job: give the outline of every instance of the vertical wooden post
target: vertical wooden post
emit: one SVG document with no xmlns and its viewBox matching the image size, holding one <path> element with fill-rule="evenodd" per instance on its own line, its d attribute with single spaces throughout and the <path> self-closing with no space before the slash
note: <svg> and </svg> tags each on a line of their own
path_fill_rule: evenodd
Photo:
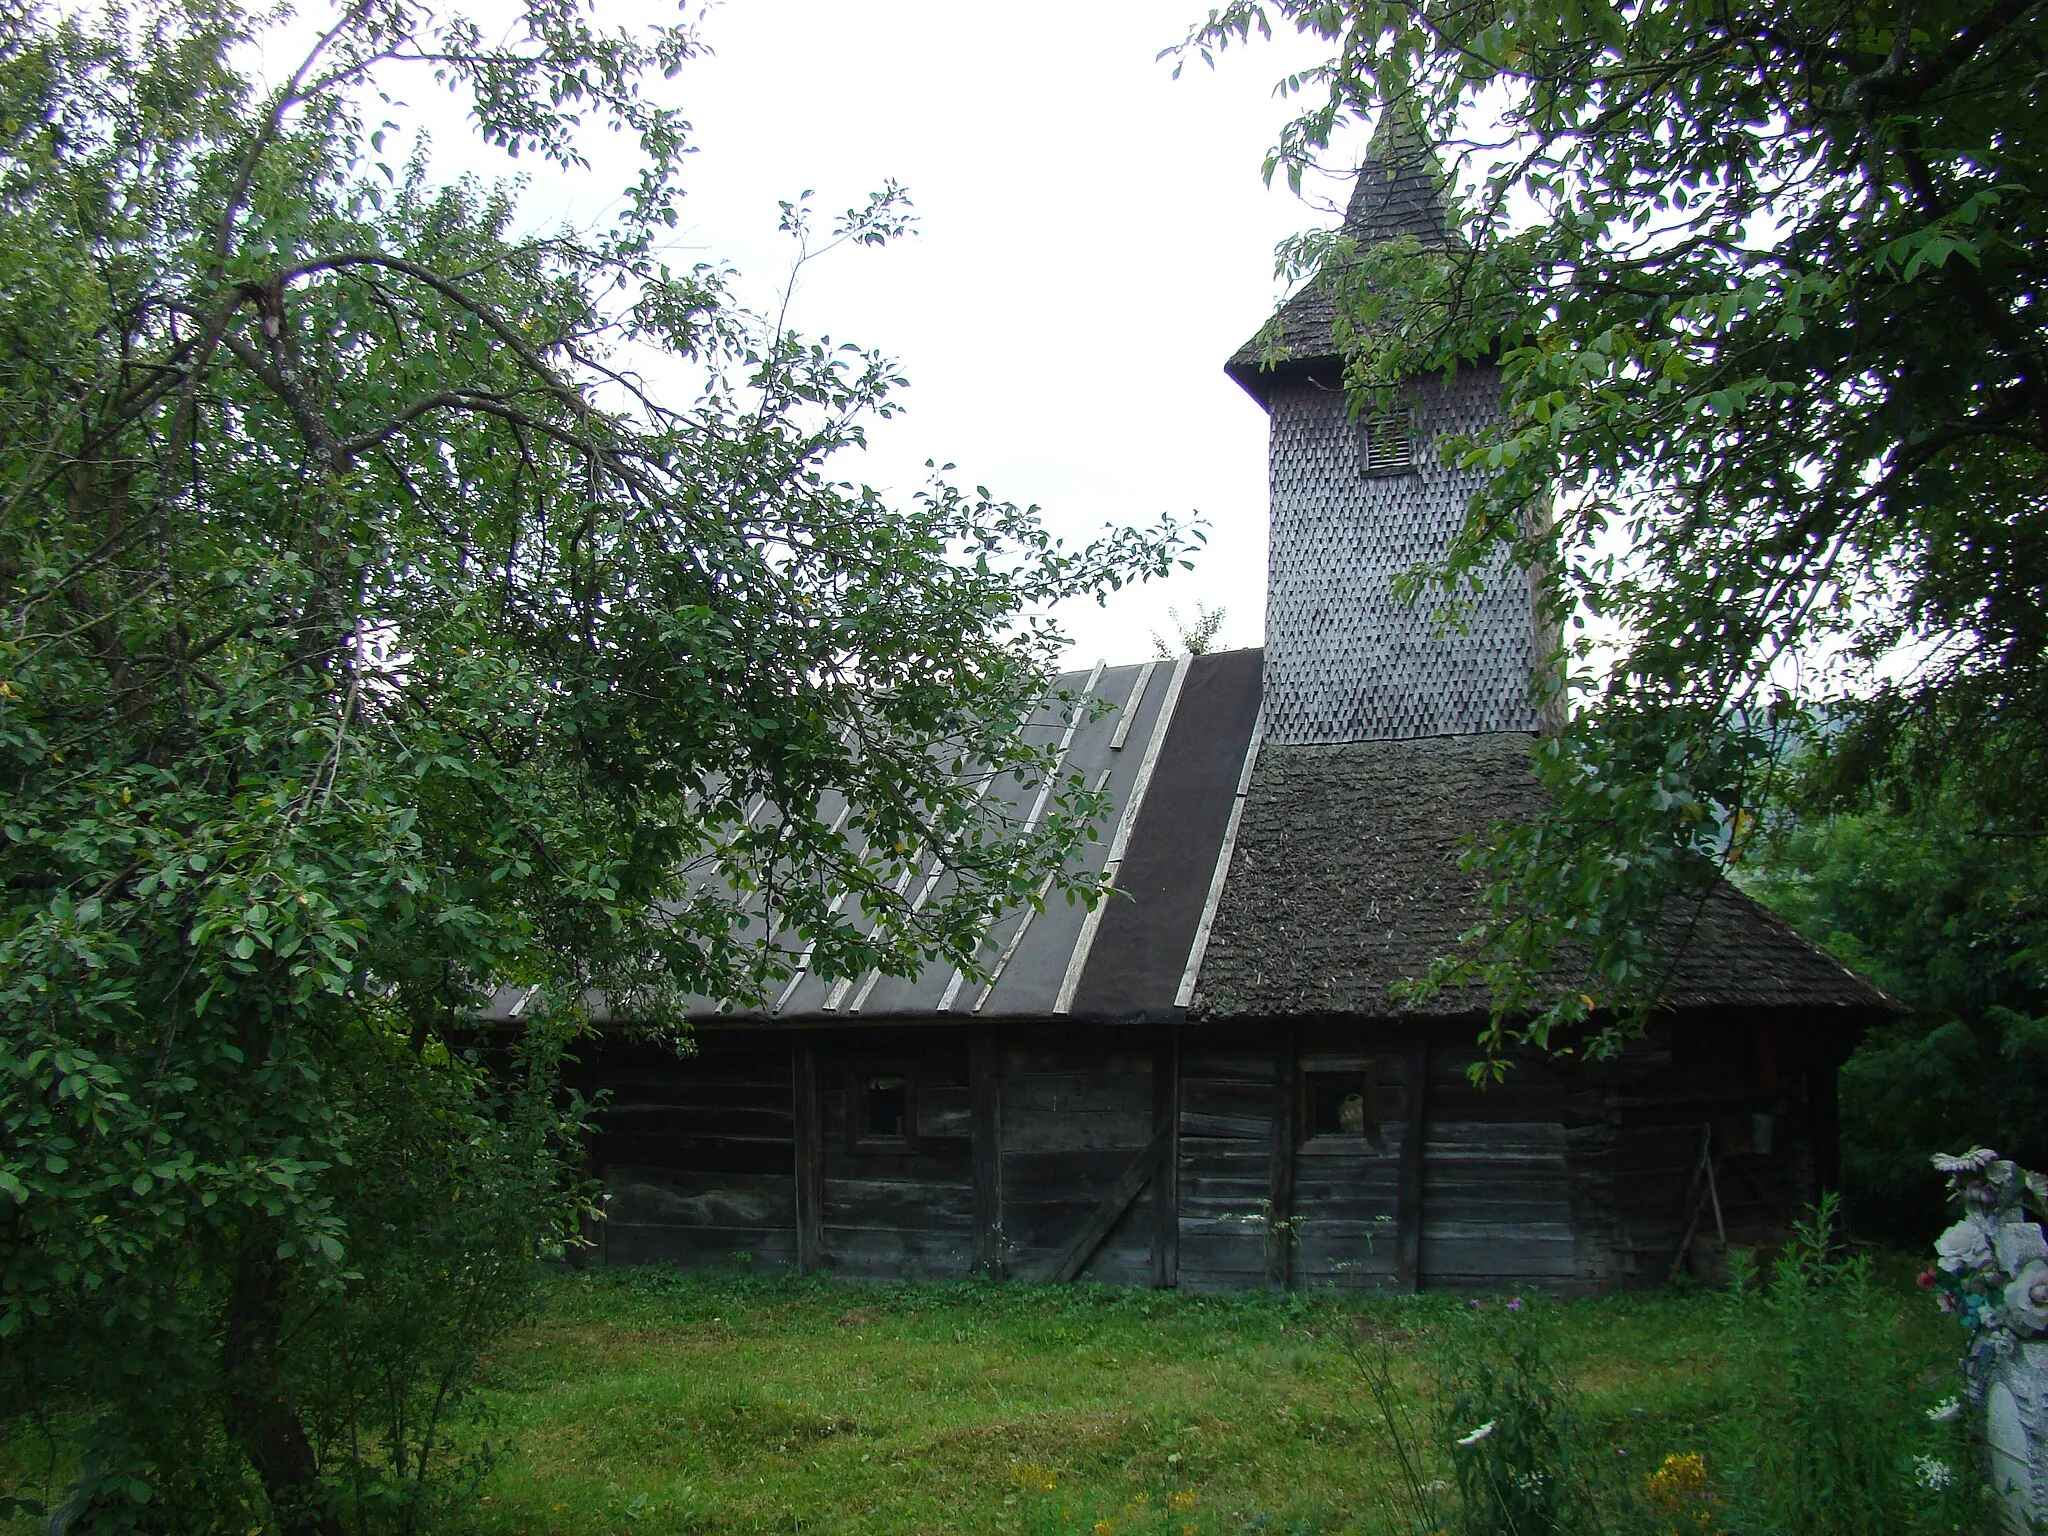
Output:
<svg viewBox="0 0 2048 1536">
<path fill-rule="evenodd" d="M 1839 1065 L 1832 1057 L 1819 1062 L 1810 1070 L 1808 1084 L 1810 1103 L 1809 1111 L 1816 1182 L 1815 1198 L 1841 1188 L 1840 1155 Z"/>
<path fill-rule="evenodd" d="M 815 1045 L 806 1040 L 798 1040 L 793 1051 L 794 1160 L 797 1266 L 799 1274 L 815 1273 L 824 1263 L 822 1230 L 823 1142 Z"/>
<path fill-rule="evenodd" d="M 1404 1073 L 1404 1118 L 1398 1174 L 1397 1213 L 1397 1286 L 1409 1292 L 1419 1289 L 1423 1190 L 1424 1145 L 1427 1132 L 1427 1079 L 1429 1067 L 1428 1024 L 1418 1021 L 1409 1042 Z"/>
<path fill-rule="evenodd" d="M 1152 1246 L 1151 1285 L 1161 1289 L 1177 1287 L 1179 1219 L 1178 1146 L 1179 1098 L 1179 1037 L 1175 1033 L 1156 1049 L 1153 1064 L 1153 1124 L 1155 1136 L 1164 1133 L 1164 1150 L 1151 1184 L 1155 1227 Z"/>
<path fill-rule="evenodd" d="M 1267 1280 L 1271 1288 L 1284 1290 L 1289 1284 L 1294 1236 L 1291 1221 L 1297 1131 L 1298 1079 L 1298 1048 L 1295 1027 L 1287 1026 L 1276 1050 L 1268 1208 L 1267 1251 Z"/>
<path fill-rule="evenodd" d="M 974 1265 L 976 1272 L 992 1280 L 1003 1277 L 1002 1226 L 1000 1065 L 994 1027 L 978 1025 L 969 1036 L 969 1057 L 974 1243 Z"/>
</svg>

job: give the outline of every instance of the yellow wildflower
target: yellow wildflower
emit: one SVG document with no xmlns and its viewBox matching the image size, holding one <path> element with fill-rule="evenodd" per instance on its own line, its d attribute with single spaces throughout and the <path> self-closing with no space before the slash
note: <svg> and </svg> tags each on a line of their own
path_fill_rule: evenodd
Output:
<svg viewBox="0 0 2048 1536">
<path fill-rule="evenodd" d="M 1021 1488 L 1031 1492 L 1050 1493 L 1057 1488 L 1057 1474 L 1053 1469 L 1033 1464 L 1013 1468 L 1012 1476 Z"/>
<path fill-rule="evenodd" d="M 1184 1512 L 1194 1509 L 1196 1501 L 1194 1494 L 1190 1491 L 1178 1491 L 1169 1495 L 1167 1500 L 1168 1508 L 1177 1512 Z"/>
<path fill-rule="evenodd" d="M 1713 1526 L 1712 1499 L 1703 1456 L 1696 1452 L 1668 1454 L 1659 1467 L 1644 1478 L 1645 1493 L 1652 1507 L 1669 1520 L 1669 1530 L 1676 1536 L 1709 1536 Z"/>
<path fill-rule="evenodd" d="M 1113 1522 L 1107 1519 L 1096 1520 L 1092 1528 L 1093 1536 L 1115 1536 L 1116 1527 Z"/>
</svg>

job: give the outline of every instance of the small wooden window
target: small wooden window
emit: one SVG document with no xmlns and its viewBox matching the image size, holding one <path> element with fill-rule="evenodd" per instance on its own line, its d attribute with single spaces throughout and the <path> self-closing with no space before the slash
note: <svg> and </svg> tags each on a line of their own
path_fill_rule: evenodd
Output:
<svg viewBox="0 0 2048 1536">
<path fill-rule="evenodd" d="M 1362 477 L 1412 473 L 1415 466 L 1413 437 L 1408 416 L 1400 411 L 1362 415 L 1357 424 L 1359 464 Z"/>
<path fill-rule="evenodd" d="M 907 1150 L 914 1146 L 916 1138 L 916 1100 L 914 1075 L 904 1066 L 882 1065 L 857 1068 L 849 1074 L 847 1093 L 847 1131 L 850 1150 Z"/>
<path fill-rule="evenodd" d="M 1337 1146 L 1349 1143 L 1375 1147 L 1378 1141 L 1375 1076 L 1369 1068 L 1307 1071 L 1303 1076 L 1302 1130 L 1305 1141 Z"/>
</svg>

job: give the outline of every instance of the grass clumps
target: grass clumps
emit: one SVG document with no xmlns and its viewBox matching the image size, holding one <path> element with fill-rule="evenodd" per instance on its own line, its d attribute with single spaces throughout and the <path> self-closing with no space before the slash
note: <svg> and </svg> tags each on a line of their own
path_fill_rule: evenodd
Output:
<svg viewBox="0 0 2048 1536">
<path fill-rule="evenodd" d="M 501 1454 L 476 1497 L 441 1528 L 451 1536 L 1189 1536 L 1780 1536 L 1801 1531 L 1791 1505 L 1818 1465 L 1846 1464 L 1897 1524 L 1835 1522 L 1832 1532 L 1969 1532 L 1983 1528 L 1961 1419 L 1930 1420 L 1928 1409 L 1955 1392 L 1955 1332 L 1914 1287 L 1906 1264 L 1851 1261 L 1820 1237 L 1783 1264 L 1730 1290 L 1661 1290 L 1566 1302 L 1523 1297 L 1196 1294 L 978 1284 L 884 1285 L 647 1270 L 554 1276 L 540 1316 L 488 1361 L 481 1406 Z M 0 1433 L 0 1459 L 18 1473 L 46 1454 L 31 1425 Z M 1849 1434 L 1870 1436 L 1867 1449 L 1836 1455 Z M 1951 1469 L 1945 1487 L 1930 1487 L 1929 1461 Z M 1807 1502 L 1847 1498 L 1838 1485 Z"/>
</svg>

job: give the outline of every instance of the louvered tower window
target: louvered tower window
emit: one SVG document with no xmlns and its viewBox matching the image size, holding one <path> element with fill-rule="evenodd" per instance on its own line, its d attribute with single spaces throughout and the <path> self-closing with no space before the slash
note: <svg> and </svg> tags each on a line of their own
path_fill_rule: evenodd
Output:
<svg viewBox="0 0 2048 1536">
<path fill-rule="evenodd" d="M 1357 423 L 1360 474 L 1364 476 L 1393 475 L 1413 472 L 1415 465 L 1413 440 L 1409 419 L 1404 412 L 1384 412 L 1362 416 Z"/>
</svg>

